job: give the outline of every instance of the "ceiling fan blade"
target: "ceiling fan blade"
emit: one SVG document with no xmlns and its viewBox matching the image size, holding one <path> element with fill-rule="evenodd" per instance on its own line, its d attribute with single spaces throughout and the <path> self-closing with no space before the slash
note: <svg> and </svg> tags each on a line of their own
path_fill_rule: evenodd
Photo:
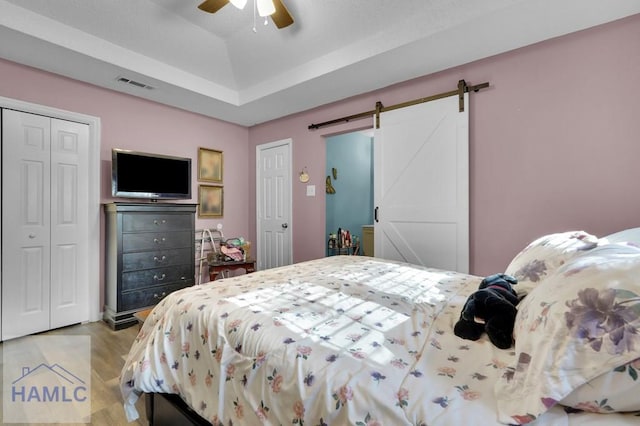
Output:
<svg viewBox="0 0 640 426">
<path fill-rule="evenodd" d="M 214 13 L 216 12 L 230 2 L 228 1 L 230 0 L 205 0 L 205 1 L 201 3 L 198 7 L 199 9 L 209 13 Z"/>
<path fill-rule="evenodd" d="M 272 0 L 276 10 L 271 16 L 272 19 L 276 26 L 280 29 L 284 28 L 290 25 L 294 22 L 293 18 L 290 14 L 286 7 L 281 0 Z"/>
</svg>

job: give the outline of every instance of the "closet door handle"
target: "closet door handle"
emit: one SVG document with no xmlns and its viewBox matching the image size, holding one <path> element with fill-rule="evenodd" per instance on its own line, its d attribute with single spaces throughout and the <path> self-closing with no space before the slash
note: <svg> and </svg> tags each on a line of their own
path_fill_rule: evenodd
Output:
<svg viewBox="0 0 640 426">
<path fill-rule="evenodd" d="M 374 210 L 374 218 L 375 222 L 379 222 L 378 217 L 378 212 L 379 208 L 377 205 Z"/>
</svg>

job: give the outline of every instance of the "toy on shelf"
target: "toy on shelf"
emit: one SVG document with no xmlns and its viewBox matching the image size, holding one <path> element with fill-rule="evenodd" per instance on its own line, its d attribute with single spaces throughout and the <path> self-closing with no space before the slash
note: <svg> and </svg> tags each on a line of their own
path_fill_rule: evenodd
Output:
<svg viewBox="0 0 640 426">
<path fill-rule="evenodd" d="M 335 254 L 338 255 L 342 254 L 353 255 L 359 255 L 359 240 L 358 236 L 352 235 L 349 230 L 338 228 L 338 232 L 329 234 L 328 246 L 329 255 Z"/>
</svg>

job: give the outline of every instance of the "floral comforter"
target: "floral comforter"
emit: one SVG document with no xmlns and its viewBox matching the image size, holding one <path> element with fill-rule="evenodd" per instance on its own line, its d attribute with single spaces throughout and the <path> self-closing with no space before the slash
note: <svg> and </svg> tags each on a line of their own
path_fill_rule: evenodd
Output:
<svg viewBox="0 0 640 426">
<path fill-rule="evenodd" d="M 121 388 L 129 421 L 137 416 L 133 405 L 141 392 L 178 393 L 196 412 L 213 424 L 270 425 L 419 425 L 498 424 L 493 386 L 503 369 L 514 361 L 514 351 L 494 348 L 486 337 L 476 342 L 463 340 L 453 335 L 453 327 L 468 295 L 477 289 L 480 277 L 358 256 L 335 256 L 203 284 L 172 293 L 155 308 L 143 326 L 130 351 L 121 375 Z M 597 424 L 602 415 L 582 413 L 566 414 L 560 407 L 555 407 L 535 421 L 541 425 Z M 625 415 L 607 415 L 608 424 L 629 424 Z"/>
</svg>

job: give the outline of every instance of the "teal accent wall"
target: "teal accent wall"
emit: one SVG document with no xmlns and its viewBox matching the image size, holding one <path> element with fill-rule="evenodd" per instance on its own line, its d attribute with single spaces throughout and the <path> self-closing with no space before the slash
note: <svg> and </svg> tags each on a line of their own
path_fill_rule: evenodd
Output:
<svg viewBox="0 0 640 426">
<path fill-rule="evenodd" d="M 326 193 L 326 226 L 325 239 L 328 240 L 329 233 L 335 233 L 339 228 L 348 229 L 352 234 L 362 238 L 362 226 L 373 224 L 373 138 L 361 132 L 355 132 L 326 138 L 326 169 L 325 176 L 331 176 L 331 182 L 336 192 L 332 194 Z M 337 168 L 337 179 L 333 179 L 332 168 Z"/>
</svg>

